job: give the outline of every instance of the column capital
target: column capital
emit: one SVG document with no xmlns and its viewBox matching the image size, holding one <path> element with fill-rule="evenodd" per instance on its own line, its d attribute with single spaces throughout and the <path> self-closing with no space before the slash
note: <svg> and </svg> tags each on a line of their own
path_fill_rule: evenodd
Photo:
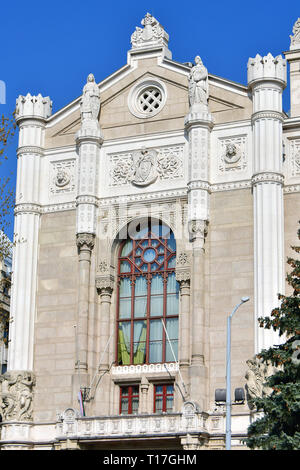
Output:
<svg viewBox="0 0 300 470">
<path fill-rule="evenodd" d="M 208 230 L 208 221 L 206 220 L 202 220 L 198 219 L 200 220 L 191 220 L 189 223 L 189 232 L 191 239 L 191 241 L 197 241 L 201 242 L 202 246 L 201 246 L 202 248 L 204 244 L 204 240 L 207 234 Z"/>
<path fill-rule="evenodd" d="M 87 250 L 92 251 L 95 241 L 95 235 L 91 233 L 77 233 L 76 238 L 76 243 L 79 250 L 79 251 L 83 250 Z"/>
<path fill-rule="evenodd" d="M 101 296 L 105 295 L 111 297 L 113 291 L 114 285 L 114 276 L 111 274 L 107 273 L 105 274 L 97 275 L 96 278 L 96 288 L 99 295 Z"/>
</svg>

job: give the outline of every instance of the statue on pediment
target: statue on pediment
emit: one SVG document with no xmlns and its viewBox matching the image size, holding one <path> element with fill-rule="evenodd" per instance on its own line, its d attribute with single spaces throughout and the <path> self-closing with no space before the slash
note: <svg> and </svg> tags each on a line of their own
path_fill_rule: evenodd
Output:
<svg viewBox="0 0 300 470">
<path fill-rule="evenodd" d="M 207 70 L 199 56 L 196 56 L 195 61 L 195 66 L 193 66 L 190 72 L 189 79 L 189 102 L 191 107 L 195 107 L 195 105 L 199 105 L 202 107 L 207 107 L 208 99 L 208 74 Z"/>
<path fill-rule="evenodd" d="M 97 120 L 98 118 L 100 107 L 100 92 L 98 87 L 96 83 L 95 84 L 95 79 L 93 74 L 88 74 L 87 82 L 83 89 L 83 93 L 80 104 L 81 110 L 81 117 L 82 121 L 89 120 Z"/>
<path fill-rule="evenodd" d="M 293 35 L 294 36 L 290 35 L 291 42 L 291 46 L 297 47 L 300 48 L 300 18 L 298 18 L 293 27 Z"/>
</svg>

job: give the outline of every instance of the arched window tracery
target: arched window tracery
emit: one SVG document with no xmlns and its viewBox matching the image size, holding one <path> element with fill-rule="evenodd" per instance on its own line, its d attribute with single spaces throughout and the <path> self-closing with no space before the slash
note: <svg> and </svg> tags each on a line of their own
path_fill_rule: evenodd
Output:
<svg viewBox="0 0 300 470">
<path fill-rule="evenodd" d="M 118 338 L 116 352 L 118 365 L 161 363 L 174 361 L 174 353 L 177 359 L 178 346 L 179 285 L 175 278 L 176 244 L 173 232 L 161 223 L 152 224 L 148 223 L 139 233 L 137 237 L 129 238 L 121 243 L 118 256 L 117 323 Z"/>
</svg>

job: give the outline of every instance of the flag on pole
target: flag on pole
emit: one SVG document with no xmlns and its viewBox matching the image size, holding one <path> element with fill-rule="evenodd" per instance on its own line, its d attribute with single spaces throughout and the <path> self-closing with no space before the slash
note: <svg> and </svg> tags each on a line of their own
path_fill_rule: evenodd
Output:
<svg viewBox="0 0 300 470">
<path fill-rule="evenodd" d="M 81 416 L 85 416 L 84 402 L 82 392 L 82 391 L 81 389 L 78 393 L 78 398 L 80 409 Z"/>
</svg>

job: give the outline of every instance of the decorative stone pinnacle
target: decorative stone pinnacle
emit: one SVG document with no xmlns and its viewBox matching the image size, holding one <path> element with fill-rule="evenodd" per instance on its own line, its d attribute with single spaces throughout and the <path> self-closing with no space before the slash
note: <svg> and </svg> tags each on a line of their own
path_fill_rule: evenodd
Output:
<svg viewBox="0 0 300 470">
<path fill-rule="evenodd" d="M 287 71 L 286 60 L 280 54 L 274 58 L 270 52 L 268 55 L 263 57 L 257 54 L 255 58 L 249 58 L 247 66 L 248 72 L 248 84 L 252 84 L 257 81 L 266 80 L 273 80 L 280 81 L 285 87 L 287 80 Z"/>
<path fill-rule="evenodd" d="M 291 42 L 290 46 L 290 50 L 299 49 L 300 49 L 300 18 L 298 18 L 294 25 L 293 30 L 293 35 L 294 36 L 290 35 Z"/>
<path fill-rule="evenodd" d="M 22 118 L 27 118 L 25 117 L 47 119 L 51 115 L 52 111 L 52 102 L 49 97 L 44 97 L 40 94 L 33 96 L 29 93 L 25 96 L 20 95 L 16 101 L 16 119 L 17 121 Z"/>
</svg>

